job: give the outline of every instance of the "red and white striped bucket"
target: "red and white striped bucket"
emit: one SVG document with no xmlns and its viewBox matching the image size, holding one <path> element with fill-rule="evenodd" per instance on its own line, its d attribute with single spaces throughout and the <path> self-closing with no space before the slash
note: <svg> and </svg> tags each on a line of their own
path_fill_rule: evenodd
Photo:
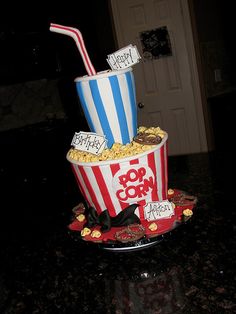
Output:
<svg viewBox="0 0 236 314">
<path fill-rule="evenodd" d="M 95 208 L 99 214 L 106 209 L 109 211 L 110 216 L 115 217 L 121 211 L 132 204 L 140 204 L 135 212 L 142 221 L 144 218 L 144 208 L 147 203 L 158 201 L 167 200 L 168 180 L 167 145 L 167 136 L 166 134 L 161 143 L 154 148 L 137 155 L 121 159 L 87 163 L 73 160 L 67 155 L 67 158 L 71 165 L 79 187 L 88 205 Z"/>
</svg>

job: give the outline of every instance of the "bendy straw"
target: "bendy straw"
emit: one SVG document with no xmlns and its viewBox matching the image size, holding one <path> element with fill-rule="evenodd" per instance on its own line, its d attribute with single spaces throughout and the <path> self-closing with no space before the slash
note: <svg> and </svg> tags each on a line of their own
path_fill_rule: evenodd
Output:
<svg viewBox="0 0 236 314">
<path fill-rule="evenodd" d="M 86 69 L 89 76 L 96 75 L 96 72 L 90 59 L 85 46 L 82 34 L 81 33 L 78 29 L 71 27 L 61 25 L 52 23 L 50 25 L 50 31 L 62 34 L 67 35 L 73 38 L 75 41 L 81 55 Z"/>
</svg>

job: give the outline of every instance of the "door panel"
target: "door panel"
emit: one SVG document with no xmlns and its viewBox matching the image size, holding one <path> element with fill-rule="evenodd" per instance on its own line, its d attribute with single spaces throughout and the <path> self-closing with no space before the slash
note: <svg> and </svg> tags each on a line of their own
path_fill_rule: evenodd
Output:
<svg viewBox="0 0 236 314">
<path fill-rule="evenodd" d="M 199 131 L 198 119 L 196 111 L 196 100 L 195 102 L 193 83 L 186 41 L 182 11 L 181 0 L 111 0 L 113 14 L 115 27 L 119 48 L 121 48 L 132 43 L 136 45 L 142 58 L 141 62 L 133 67 L 135 79 L 136 89 L 137 103 L 142 102 L 145 106 L 138 110 L 138 119 L 139 125 L 152 126 L 159 126 L 168 132 L 169 136 L 169 155 L 174 155 L 194 153 L 202 151 L 201 143 L 206 141 L 204 132 Z M 158 58 L 146 59 L 144 58 L 140 36 L 140 32 L 152 30 L 166 25 L 169 34 L 172 52 L 172 56 L 166 56 Z M 203 134 L 204 138 L 200 138 Z"/>
</svg>

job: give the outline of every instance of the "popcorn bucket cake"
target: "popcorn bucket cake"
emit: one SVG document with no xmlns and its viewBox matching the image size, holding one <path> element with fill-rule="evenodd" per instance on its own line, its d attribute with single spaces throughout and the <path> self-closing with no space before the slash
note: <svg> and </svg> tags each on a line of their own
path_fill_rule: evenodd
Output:
<svg viewBox="0 0 236 314">
<path fill-rule="evenodd" d="M 71 164 L 80 189 L 89 206 L 95 208 L 98 214 L 101 214 L 104 210 L 108 210 L 110 216 L 115 217 L 123 210 L 132 204 L 139 204 L 135 212 L 141 221 L 145 219 L 145 211 L 144 209 L 148 202 L 157 201 L 162 201 L 167 199 L 167 136 L 167 134 L 161 143 L 152 149 L 136 155 L 120 159 L 95 162 L 79 162 L 72 159 L 68 156 L 67 157 Z"/>
<path fill-rule="evenodd" d="M 67 159 L 70 163 L 79 188 L 85 200 L 85 204 L 79 204 L 74 210 L 75 218 L 69 227 L 73 231 L 80 231 L 83 240 L 101 243 L 133 243 L 140 239 L 150 239 L 163 234 L 175 228 L 177 223 L 183 222 L 183 218 L 188 219 L 192 214 L 192 209 L 196 202 L 196 198 L 178 190 L 168 189 L 168 155 L 167 151 L 168 139 L 167 133 L 159 128 L 151 128 L 139 127 L 137 135 L 131 143 L 124 145 L 115 142 L 111 149 L 105 149 L 99 156 L 72 148 L 67 152 Z"/>
</svg>

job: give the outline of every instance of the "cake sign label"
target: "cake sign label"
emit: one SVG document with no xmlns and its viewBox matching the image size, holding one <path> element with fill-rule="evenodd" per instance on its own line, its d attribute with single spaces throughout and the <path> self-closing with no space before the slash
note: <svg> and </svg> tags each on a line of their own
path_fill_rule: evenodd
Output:
<svg viewBox="0 0 236 314">
<path fill-rule="evenodd" d="M 136 202 L 145 199 L 150 196 L 155 185 L 155 178 L 151 168 L 145 165 L 132 165 L 132 168 L 128 167 L 123 168 L 118 171 L 115 175 L 113 179 L 113 188 L 117 198 L 123 202 Z"/>
<path fill-rule="evenodd" d="M 157 202 L 153 202 L 147 203 L 147 204 L 144 208 L 144 216 L 146 220 L 151 221 L 166 218 L 170 218 L 173 214 L 174 216 L 174 210 L 171 203 L 170 202 L 166 200 L 166 201 Z"/>
<path fill-rule="evenodd" d="M 100 155 L 102 152 L 107 146 L 107 140 L 104 136 L 89 132 L 82 132 L 82 131 L 78 133 L 76 132 L 73 137 L 71 144 L 74 148 L 83 151 L 91 153 L 96 155 Z"/>
<path fill-rule="evenodd" d="M 118 70 L 126 68 L 138 63 L 141 59 L 141 57 L 135 45 L 129 45 L 117 51 L 112 54 L 108 55 L 107 61 L 110 66 L 112 70 Z"/>
</svg>

